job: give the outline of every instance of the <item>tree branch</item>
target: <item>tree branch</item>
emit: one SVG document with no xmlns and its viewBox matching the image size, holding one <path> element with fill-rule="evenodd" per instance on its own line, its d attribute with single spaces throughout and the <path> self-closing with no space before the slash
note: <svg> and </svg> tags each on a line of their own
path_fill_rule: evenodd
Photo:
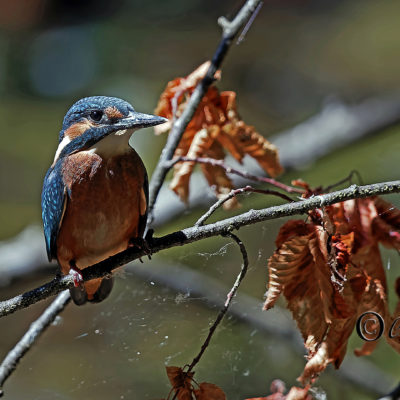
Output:
<svg viewBox="0 0 400 400">
<path fill-rule="evenodd" d="M 177 246 L 181 246 L 210 237 L 227 234 L 244 226 L 282 217 L 302 214 L 313 209 L 356 198 L 363 198 L 378 195 L 400 192 L 400 180 L 380 183 L 361 186 L 353 185 L 345 189 L 291 203 L 258 210 L 250 210 L 242 214 L 207 225 L 190 227 L 158 238 L 152 238 L 149 242 L 152 253 L 156 253 L 162 250 Z M 67 276 L 59 277 L 33 290 L 0 303 L 0 317 L 10 314 L 55 294 L 73 285 L 73 277 Z M 146 252 L 137 248 L 130 248 L 126 250 L 83 270 L 82 273 L 84 281 L 107 275 L 114 269 L 146 255 Z"/>
<path fill-rule="evenodd" d="M 341 148 L 348 147 L 353 143 L 373 134 L 379 134 L 383 129 L 398 124 L 400 120 L 400 99 L 397 94 L 378 97 L 372 97 L 356 104 L 346 104 L 336 99 L 325 103 L 320 112 L 287 130 L 270 137 L 269 141 L 279 147 L 279 156 L 281 163 L 286 170 L 309 167 L 319 159 Z M 163 201 L 159 203 L 154 211 L 154 226 L 159 226 L 175 218 L 187 209 L 187 205 L 180 201 L 178 197 L 164 184 L 160 192 Z M 214 202 L 214 195 L 200 173 L 194 173 L 191 178 L 191 190 L 189 200 L 190 208 L 203 207 L 208 207 Z M 262 173 L 261 168 L 245 158 L 242 168 L 254 175 Z M 247 185 L 249 180 L 233 177 L 234 187 L 241 187 Z"/>
<path fill-rule="evenodd" d="M 202 356 L 207 348 L 216 329 L 222 320 L 229 308 L 230 304 L 247 272 L 249 264 L 248 256 L 247 251 L 244 244 L 239 237 L 232 233 L 228 233 L 226 236 L 232 238 L 234 242 L 238 245 L 243 259 L 243 263 L 240 271 L 236 279 L 234 284 L 228 294 L 225 302 L 223 307 L 218 314 L 216 319 L 209 329 L 209 332 L 204 342 L 201 347 L 200 351 L 197 355 L 192 361 L 185 373 L 186 375 L 190 373 L 200 360 Z M 179 392 L 179 388 L 174 395 L 173 400 L 175 400 Z"/>
<path fill-rule="evenodd" d="M 189 100 L 187 105 L 182 114 L 178 119 L 174 121 L 168 137 L 167 142 L 163 149 L 158 163 L 153 173 L 150 184 L 150 198 L 148 208 L 148 222 L 150 225 L 153 221 L 153 211 L 156 200 L 169 168 L 166 162 L 171 160 L 186 128 L 193 116 L 196 110 L 198 105 L 210 86 L 214 81 L 214 77 L 215 73 L 219 68 L 234 38 L 238 33 L 241 28 L 257 9 L 262 0 L 247 0 L 234 19 L 230 22 L 222 17 L 218 20 L 223 29 L 221 40 L 214 54 L 209 68 L 205 76 L 198 84 Z"/>
<path fill-rule="evenodd" d="M 200 217 L 194 225 L 194 227 L 204 225 L 204 222 L 220 207 L 227 201 L 241 194 L 250 192 L 268 195 L 274 195 L 282 198 L 290 202 L 295 201 L 287 196 L 279 192 L 272 190 L 256 189 L 248 185 L 245 187 L 236 189 L 232 189 L 227 195 L 217 201 L 211 206 L 207 212 Z"/>
<path fill-rule="evenodd" d="M 381 130 L 399 123 L 400 113 L 400 100 L 398 96 L 385 96 L 377 98 L 370 98 L 356 105 L 349 105 L 337 101 L 326 104 L 319 113 L 286 131 L 276 135 L 270 140 L 274 143 L 279 143 L 281 164 L 287 169 L 294 168 L 304 168 L 304 160 L 307 156 L 307 162 L 313 163 L 320 157 L 336 150 L 338 146 L 347 146 L 373 133 L 377 134 Z M 54 265 L 48 263 L 44 245 L 42 228 L 30 226 L 10 240 L 0 242 L 0 287 L 7 285 L 10 281 L 38 271 L 54 270 Z M 188 207 L 164 184 L 159 195 L 163 198 L 155 210 L 155 227 L 161 226 L 182 214 Z M 211 190 L 199 173 L 194 173 L 191 179 L 191 189 L 189 201 L 191 208 L 202 207 L 210 207 L 215 200 Z M 259 173 L 259 169 L 255 170 L 246 158 L 242 168 L 254 174 Z M 249 182 L 245 179 L 233 177 L 235 187 L 244 186 Z M 331 136 L 341 138 L 333 143 L 330 139 Z M 310 132 L 312 132 L 315 140 L 310 139 Z M 303 138 L 307 146 L 302 146 Z M 334 120 L 341 123 L 333 124 Z M 312 154 L 312 161 L 308 158 Z M 327 138 L 322 141 L 321 137 Z"/>
<path fill-rule="evenodd" d="M 71 299 L 70 296 L 69 291 L 64 291 L 58 295 L 58 296 L 42 314 L 37 320 L 33 322 L 28 330 L 21 339 L 7 355 L 0 366 L 0 388 L 3 386 L 5 381 L 12 373 L 16 369 L 17 365 L 20 360 L 36 341 L 47 327 L 53 322 L 59 313 L 63 311 Z M 0 389 L 0 398 L 5 393 Z"/>
<path fill-rule="evenodd" d="M 223 307 L 220 311 L 215 321 L 211 327 L 210 326 L 209 333 L 205 341 L 203 344 L 199 353 L 193 360 L 188 368 L 187 373 L 191 372 L 195 366 L 200 360 L 204 352 L 208 346 L 211 339 L 217 327 L 222 320 L 228 309 L 234 296 L 246 274 L 248 267 L 249 263 L 248 256 L 245 246 L 238 236 L 231 233 L 230 232 L 227 236 L 233 239 L 238 245 L 243 259 L 243 263 L 240 271 L 234 284 L 228 294 L 225 303 Z"/>
</svg>

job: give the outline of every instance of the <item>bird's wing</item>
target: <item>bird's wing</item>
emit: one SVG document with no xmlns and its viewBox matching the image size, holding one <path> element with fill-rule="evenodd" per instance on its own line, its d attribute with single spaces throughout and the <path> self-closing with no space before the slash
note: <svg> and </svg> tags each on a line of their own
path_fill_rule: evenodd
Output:
<svg viewBox="0 0 400 400">
<path fill-rule="evenodd" d="M 66 187 L 63 181 L 61 173 L 62 162 L 60 160 L 54 167 L 49 169 L 45 177 L 44 182 L 41 201 L 42 209 L 42 216 L 44 228 L 44 232 L 46 244 L 46 248 L 49 261 L 57 258 L 57 249 L 56 244 L 58 233 L 66 206 Z"/>
</svg>

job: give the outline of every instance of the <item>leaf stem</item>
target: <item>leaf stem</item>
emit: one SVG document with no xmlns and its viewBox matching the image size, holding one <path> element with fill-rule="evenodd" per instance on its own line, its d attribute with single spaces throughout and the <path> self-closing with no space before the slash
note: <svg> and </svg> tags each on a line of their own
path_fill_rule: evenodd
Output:
<svg viewBox="0 0 400 400">
<path fill-rule="evenodd" d="M 193 162 L 197 163 L 208 164 L 220 167 L 228 173 L 234 174 L 250 180 L 258 182 L 267 183 L 283 190 L 289 193 L 296 193 L 303 194 L 305 190 L 290 186 L 282 183 L 272 178 L 259 176 L 251 174 L 245 171 L 241 171 L 225 164 L 224 161 L 206 157 L 192 158 L 181 156 L 173 159 L 167 163 L 168 169 L 172 168 L 176 163 L 183 162 Z"/>
</svg>

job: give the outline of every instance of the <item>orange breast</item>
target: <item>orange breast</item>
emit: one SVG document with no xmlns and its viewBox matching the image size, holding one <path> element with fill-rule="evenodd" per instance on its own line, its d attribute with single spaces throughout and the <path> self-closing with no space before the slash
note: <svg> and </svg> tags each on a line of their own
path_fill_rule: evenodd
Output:
<svg viewBox="0 0 400 400">
<path fill-rule="evenodd" d="M 77 153 L 68 157 L 63 168 L 63 177 L 68 190 L 68 198 L 57 241 L 57 254 L 59 263 L 64 274 L 68 273 L 70 268 L 69 261 L 75 260 L 77 267 L 81 269 L 100 261 L 127 248 L 129 240 L 142 235 L 144 226 L 140 226 L 140 217 L 146 213 L 146 202 L 143 188 L 145 176 L 145 168 L 140 158 L 132 148 L 126 153 L 107 158 L 103 158 L 97 154 L 89 151 Z"/>
</svg>

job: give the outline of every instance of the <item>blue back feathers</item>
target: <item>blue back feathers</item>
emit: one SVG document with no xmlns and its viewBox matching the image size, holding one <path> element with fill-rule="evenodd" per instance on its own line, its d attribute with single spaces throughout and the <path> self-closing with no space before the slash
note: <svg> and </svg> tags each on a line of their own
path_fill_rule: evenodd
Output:
<svg viewBox="0 0 400 400">
<path fill-rule="evenodd" d="M 61 173 L 62 163 L 63 159 L 60 159 L 53 168 L 49 169 L 45 177 L 43 187 L 41 201 L 45 240 L 46 242 L 46 248 L 49 261 L 57 258 L 57 251 L 56 242 L 59 228 L 64 210 L 64 204 L 66 200 L 66 196 L 65 194 L 66 188 L 63 181 Z"/>
</svg>

